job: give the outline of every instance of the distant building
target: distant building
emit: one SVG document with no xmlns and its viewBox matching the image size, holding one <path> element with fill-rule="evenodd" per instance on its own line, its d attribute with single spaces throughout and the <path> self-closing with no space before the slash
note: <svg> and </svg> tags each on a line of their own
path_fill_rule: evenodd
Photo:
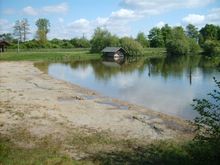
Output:
<svg viewBox="0 0 220 165">
<path fill-rule="evenodd" d="M 7 46 L 11 45 L 7 42 L 2 40 L 0 40 L 0 52 L 4 52 L 7 48 Z"/>
<path fill-rule="evenodd" d="M 108 58 L 112 58 L 116 60 L 123 58 L 124 58 L 125 54 L 126 56 L 126 51 L 121 47 L 107 47 L 102 50 L 103 56 Z"/>
</svg>

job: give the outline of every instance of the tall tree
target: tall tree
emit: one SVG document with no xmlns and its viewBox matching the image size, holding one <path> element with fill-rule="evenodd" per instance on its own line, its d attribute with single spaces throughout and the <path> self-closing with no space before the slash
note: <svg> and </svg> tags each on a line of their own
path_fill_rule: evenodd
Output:
<svg viewBox="0 0 220 165">
<path fill-rule="evenodd" d="M 137 41 L 144 47 L 149 47 L 149 43 L 144 33 L 143 32 L 139 32 L 137 35 L 136 40 Z"/>
<path fill-rule="evenodd" d="M 200 43 L 203 43 L 207 40 L 217 40 L 219 38 L 218 33 L 219 26 L 216 26 L 212 24 L 206 24 L 205 27 L 203 27 L 200 31 L 201 36 Z"/>
<path fill-rule="evenodd" d="M 164 46 L 164 42 L 162 33 L 160 28 L 155 27 L 151 29 L 148 36 L 150 42 L 150 46 L 153 47 L 162 47 Z"/>
<path fill-rule="evenodd" d="M 30 32 L 30 30 L 29 26 L 30 26 L 27 19 L 25 18 L 21 20 L 17 20 L 15 23 L 14 28 L 14 34 L 16 37 L 17 35 L 20 41 L 24 41 L 24 43 L 27 39 L 27 34 L 31 33 Z"/>
<path fill-rule="evenodd" d="M 96 28 L 91 41 L 91 52 L 96 53 L 100 52 L 101 50 L 107 46 L 117 46 L 119 45 L 119 41 L 118 37 L 111 34 L 108 30 L 100 28 L 99 26 L 98 28 Z"/>
<path fill-rule="evenodd" d="M 20 20 L 17 20 L 15 23 L 14 27 L 13 25 L 14 31 L 14 33 L 13 34 L 18 37 L 19 40 L 22 41 L 22 25 Z"/>
<path fill-rule="evenodd" d="M 30 34 L 30 26 L 27 19 L 25 17 L 22 21 L 21 19 L 21 26 L 23 39 L 24 43 L 27 39 L 27 35 Z"/>
<path fill-rule="evenodd" d="M 186 27 L 186 34 L 189 38 L 196 39 L 194 40 L 198 41 L 199 34 L 198 30 L 197 26 L 196 28 L 193 24 L 188 24 Z"/>
<path fill-rule="evenodd" d="M 171 39 L 172 35 L 172 28 L 167 24 L 165 24 L 161 29 L 161 31 L 165 45 L 166 45 L 167 42 Z"/>
<path fill-rule="evenodd" d="M 188 39 L 185 34 L 184 31 L 184 29 L 180 26 L 172 28 L 172 35 L 171 39 L 169 39 L 166 45 L 166 48 L 168 55 L 174 55 L 178 56 L 181 55 L 185 55 L 189 53 L 190 52 L 190 48 Z"/>
<path fill-rule="evenodd" d="M 41 18 L 36 21 L 36 25 L 38 29 L 37 30 L 37 38 L 41 44 L 44 44 L 47 40 L 47 35 L 49 31 L 50 24 L 48 19 L 42 18 Z"/>
</svg>

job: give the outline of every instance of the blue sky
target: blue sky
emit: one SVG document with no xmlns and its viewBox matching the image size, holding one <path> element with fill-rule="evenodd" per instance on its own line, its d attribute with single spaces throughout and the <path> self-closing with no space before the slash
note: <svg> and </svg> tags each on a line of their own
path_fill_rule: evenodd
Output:
<svg viewBox="0 0 220 165">
<path fill-rule="evenodd" d="M 84 34 L 86 37 L 90 38 L 93 32 L 96 27 L 102 27 L 106 28 L 113 33 L 122 36 L 131 36 L 135 37 L 137 33 L 141 31 L 147 34 L 150 29 L 155 26 L 162 27 L 166 22 L 172 26 L 180 25 L 185 26 L 190 22 L 200 28 L 207 23 L 211 23 L 220 25 L 220 0 L 143 0 L 0 0 L 0 34 L 2 33 L 13 32 L 13 26 L 15 21 L 23 18 L 27 18 L 30 24 L 31 29 L 31 33 L 28 38 L 31 39 L 35 36 L 36 28 L 35 23 L 38 18 L 48 18 L 51 24 L 50 32 L 48 35 L 49 38 L 64 38 L 69 39 L 75 37 L 80 37 Z"/>
</svg>

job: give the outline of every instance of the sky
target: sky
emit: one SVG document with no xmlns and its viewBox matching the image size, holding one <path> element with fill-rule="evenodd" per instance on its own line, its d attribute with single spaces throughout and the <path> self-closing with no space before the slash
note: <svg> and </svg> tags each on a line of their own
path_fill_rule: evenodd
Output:
<svg viewBox="0 0 220 165">
<path fill-rule="evenodd" d="M 206 24 L 213 24 L 220 25 L 220 0 L 0 0 L 0 34 L 5 33 L 13 33 L 13 27 L 16 20 L 20 20 L 24 18 L 27 18 L 30 25 L 31 33 L 27 38 L 32 39 L 35 35 L 37 27 L 36 27 L 35 22 L 40 18 L 47 18 L 50 22 L 50 31 L 48 34 L 48 38 L 70 39 L 76 37 L 82 37 L 83 35 L 88 38 L 91 38 L 95 28 L 98 27 L 106 28 L 111 32 L 121 37 L 124 36 L 130 36 L 135 37 L 139 32 L 143 32 L 147 35 L 150 29 L 156 26 L 161 27 L 166 23 L 172 26 L 185 26 L 190 23 L 194 24 L 199 28 L 203 27 Z"/>
</svg>

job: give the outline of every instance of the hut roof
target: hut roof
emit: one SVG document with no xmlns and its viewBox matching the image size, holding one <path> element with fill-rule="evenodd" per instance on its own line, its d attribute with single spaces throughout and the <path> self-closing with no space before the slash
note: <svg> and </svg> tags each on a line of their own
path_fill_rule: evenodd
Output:
<svg viewBox="0 0 220 165">
<path fill-rule="evenodd" d="M 121 49 L 124 51 L 126 51 L 121 47 L 107 47 L 103 49 L 102 52 L 114 52 L 112 53 L 116 52 Z"/>
<path fill-rule="evenodd" d="M 0 41 L 0 45 L 10 45 L 7 41 L 1 40 Z"/>
</svg>

